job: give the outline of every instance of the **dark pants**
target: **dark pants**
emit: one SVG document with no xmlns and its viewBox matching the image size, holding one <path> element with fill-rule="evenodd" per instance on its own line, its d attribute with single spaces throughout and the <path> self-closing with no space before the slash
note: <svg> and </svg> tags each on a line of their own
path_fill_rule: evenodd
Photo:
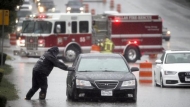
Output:
<svg viewBox="0 0 190 107">
<path fill-rule="evenodd" d="M 32 82 L 32 87 L 28 92 L 26 96 L 27 99 L 31 99 L 31 98 L 39 88 L 41 88 L 40 95 L 40 99 L 45 99 L 48 86 L 47 81 L 47 76 L 43 74 L 39 71 L 34 71 L 33 69 Z"/>
</svg>

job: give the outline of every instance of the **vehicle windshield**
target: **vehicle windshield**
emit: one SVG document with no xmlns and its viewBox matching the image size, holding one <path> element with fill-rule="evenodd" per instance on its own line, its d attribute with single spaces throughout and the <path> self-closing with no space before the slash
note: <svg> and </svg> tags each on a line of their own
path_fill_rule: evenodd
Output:
<svg viewBox="0 0 190 107">
<path fill-rule="evenodd" d="M 20 23 L 17 23 L 17 26 L 22 26 L 22 22 L 18 22 Z"/>
<path fill-rule="evenodd" d="M 190 63 L 190 53 L 168 53 L 166 56 L 165 64 L 166 62 L 166 64 L 179 63 Z"/>
<path fill-rule="evenodd" d="M 46 33 L 51 33 L 52 25 L 52 23 L 48 21 L 24 21 L 22 27 L 23 28 L 22 33 L 38 33 L 42 34 L 44 33 L 48 34 Z"/>
<path fill-rule="evenodd" d="M 25 17 L 33 13 L 30 11 L 18 11 L 17 14 L 18 17 Z"/>
<path fill-rule="evenodd" d="M 27 1 L 24 1 L 23 4 L 31 4 Z"/>
<path fill-rule="evenodd" d="M 87 71 L 100 72 L 129 72 L 129 69 L 125 62 L 122 58 L 116 57 L 98 57 L 100 58 L 94 57 L 85 57 L 81 59 L 78 67 L 78 71 L 81 72 Z"/>
<path fill-rule="evenodd" d="M 68 6 L 81 6 L 82 5 L 80 1 L 69 1 L 68 4 Z"/>
</svg>

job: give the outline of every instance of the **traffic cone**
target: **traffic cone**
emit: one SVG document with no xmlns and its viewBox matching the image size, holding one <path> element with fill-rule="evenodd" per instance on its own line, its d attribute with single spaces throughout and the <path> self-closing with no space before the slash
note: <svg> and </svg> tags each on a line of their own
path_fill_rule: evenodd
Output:
<svg viewBox="0 0 190 107">
<path fill-rule="evenodd" d="M 110 3 L 110 8 L 114 8 L 114 0 L 111 0 Z"/>
<path fill-rule="evenodd" d="M 117 10 L 120 14 L 121 12 L 121 5 L 119 4 L 117 4 Z"/>
<path fill-rule="evenodd" d="M 91 9 L 91 14 L 94 15 L 95 15 L 95 10 L 93 9 Z"/>
<path fill-rule="evenodd" d="M 85 12 L 88 13 L 89 11 L 89 5 L 87 4 L 85 4 Z"/>
</svg>

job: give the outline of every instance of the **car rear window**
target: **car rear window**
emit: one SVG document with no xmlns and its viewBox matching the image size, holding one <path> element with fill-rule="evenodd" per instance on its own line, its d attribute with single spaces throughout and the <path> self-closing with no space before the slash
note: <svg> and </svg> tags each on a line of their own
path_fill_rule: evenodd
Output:
<svg viewBox="0 0 190 107">
<path fill-rule="evenodd" d="M 78 71 L 91 71 L 95 72 L 98 71 L 96 72 L 107 71 L 122 72 L 129 72 L 129 69 L 125 62 L 122 58 L 118 57 L 105 57 L 107 58 L 103 57 L 98 58 L 92 57 L 94 58 L 85 57 L 81 59 L 78 67 Z"/>
</svg>

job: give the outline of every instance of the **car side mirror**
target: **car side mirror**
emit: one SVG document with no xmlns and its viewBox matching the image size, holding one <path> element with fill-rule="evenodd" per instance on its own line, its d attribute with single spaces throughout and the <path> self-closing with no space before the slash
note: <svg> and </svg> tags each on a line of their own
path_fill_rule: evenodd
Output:
<svg viewBox="0 0 190 107">
<path fill-rule="evenodd" d="M 61 25 L 59 24 L 57 25 L 56 26 L 56 33 L 60 33 L 61 31 Z"/>
<path fill-rule="evenodd" d="M 158 58 L 155 62 L 157 63 L 155 64 L 161 64 L 163 62 L 159 59 Z"/>
<path fill-rule="evenodd" d="M 75 71 L 75 67 L 69 67 L 68 66 L 67 71 Z"/>
<path fill-rule="evenodd" d="M 131 70 L 131 72 L 138 71 L 139 71 L 139 68 L 137 67 L 132 67 Z"/>
</svg>

